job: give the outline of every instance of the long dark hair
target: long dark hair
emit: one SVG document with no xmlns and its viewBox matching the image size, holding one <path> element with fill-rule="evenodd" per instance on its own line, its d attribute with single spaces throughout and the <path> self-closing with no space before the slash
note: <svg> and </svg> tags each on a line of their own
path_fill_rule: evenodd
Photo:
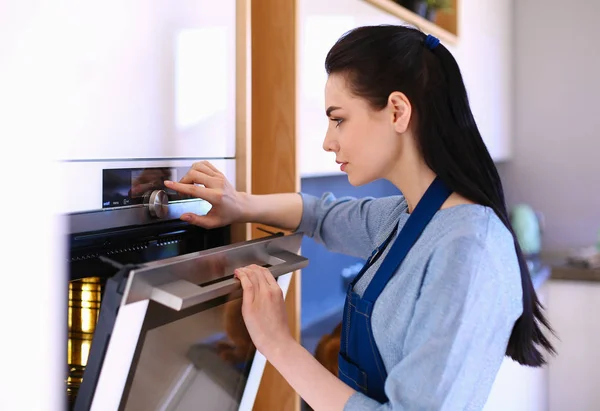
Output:
<svg viewBox="0 0 600 411">
<path fill-rule="evenodd" d="M 411 122 L 411 128 L 416 137 L 418 146 L 427 165 L 454 191 L 476 203 L 490 207 L 512 234 L 521 272 L 523 311 L 513 328 L 508 344 L 506 355 L 523 365 L 540 366 L 547 362 L 538 347 L 542 347 L 550 353 L 555 353 L 553 346 L 540 329 L 539 322 L 552 332 L 550 325 L 542 312 L 543 308 L 537 297 L 523 253 L 519 245 L 509 219 L 501 181 L 494 163 L 481 136 L 470 108 L 460 69 L 452 55 L 442 44 L 432 47 L 425 46 L 426 35 L 419 30 L 403 26 L 384 25 L 361 27 L 351 30 L 340 38 L 328 53 L 325 64 L 327 74 L 338 73 L 345 75 L 352 93 L 367 100 L 374 109 L 380 110 L 387 106 L 389 95 L 395 91 L 403 92 L 411 102 L 414 116 Z"/>
</svg>

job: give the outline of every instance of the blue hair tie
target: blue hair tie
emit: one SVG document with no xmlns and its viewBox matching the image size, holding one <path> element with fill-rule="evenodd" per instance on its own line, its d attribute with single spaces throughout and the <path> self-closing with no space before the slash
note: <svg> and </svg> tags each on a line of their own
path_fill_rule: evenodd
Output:
<svg viewBox="0 0 600 411">
<path fill-rule="evenodd" d="M 440 40 L 434 36 L 428 34 L 424 42 L 425 46 L 429 49 L 432 50 L 436 48 L 440 43 Z"/>
</svg>

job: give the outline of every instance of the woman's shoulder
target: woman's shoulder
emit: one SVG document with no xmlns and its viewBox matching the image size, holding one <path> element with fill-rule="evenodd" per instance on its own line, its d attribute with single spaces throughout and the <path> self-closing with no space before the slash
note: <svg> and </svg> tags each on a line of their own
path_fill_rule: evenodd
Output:
<svg viewBox="0 0 600 411">
<path fill-rule="evenodd" d="M 441 210 L 436 214 L 431 230 L 432 240 L 436 245 L 432 248 L 432 259 L 437 253 L 438 259 L 456 260 L 457 262 L 466 261 L 492 276 L 496 274 L 505 277 L 507 272 L 513 272 L 515 279 L 520 278 L 520 271 L 515 246 L 514 238 L 509 230 L 493 210 L 489 207 L 472 204 L 465 204 Z"/>
<path fill-rule="evenodd" d="M 514 237 L 502 221 L 491 208 L 479 205 L 462 205 L 443 210 L 432 228 L 438 237 L 432 247 L 428 265 L 439 276 L 443 277 L 443 284 L 451 283 L 478 294 L 490 296 L 490 301 L 503 301 L 510 312 L 518 313 L 521 309 L 522 288 L 521 283 L 521 271 L 517 256 Z"/>
<path fill-rule="evenodd" d="M 514 246 L 512 234 L 493 210 L 489 207 L 476 204 L 462 204 L 450 208 L 439 210 L 432 221 L 436 231 L 439 235 L 441 241 L 448 243 L 462 239 L 475 245 L 484 246 L 494 243 Z"/>
</svg>

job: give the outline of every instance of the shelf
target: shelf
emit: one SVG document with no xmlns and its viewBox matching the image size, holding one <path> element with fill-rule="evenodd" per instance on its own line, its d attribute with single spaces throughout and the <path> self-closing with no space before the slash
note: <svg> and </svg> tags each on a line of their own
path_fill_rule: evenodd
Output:
<svg viewBox="0 0 600 411">
<path fill-rule="evenodd" d="M 458 0 L 453 1 L 454 5 L 452 13 L 439 12 L 435 23 L 426 19 L 406 8 L 391 0 L 363 0 L 373 5 L 386 12 L 397 17 L 405 22 L 417 27 L 424 32 L 438 37 L 443 42 L 453 44 L 458 43 L 457 21 L 458 7 Z"/>
</svg>

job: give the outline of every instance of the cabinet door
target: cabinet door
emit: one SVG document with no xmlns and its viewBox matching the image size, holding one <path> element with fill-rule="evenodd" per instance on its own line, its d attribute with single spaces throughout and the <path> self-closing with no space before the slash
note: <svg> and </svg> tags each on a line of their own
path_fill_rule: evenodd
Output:
<svg viewBox="0 0 600 411">
<path fill-rule="evenodd" d="M 455 45 L 446 45 L 455 57 L 460 67 L 467 90 L 470 105 L 479 129 L 492 158 L 496 161 L 510 160 L 512 153 L 511 141 L 513 132 L 513 119 L 512 112 L 514 103 L 512 90 L 513 86 L 512 63 L 513 47 L 512 40 L 513 2 L 509 0 L 499 0 L 491 2 L 483 1 L 460 2 L 459 15 L 459 42 Z"/>
<path fill-rule="evenodd" d="M 600 283 L 552 280 L 549 284 L 548 308 L 550 321 L 557 334 L 558 338 L 553 340 L 558 355 L 550 360 L 549 367 L 549 411 L 575 410 L 580 411 L 597 411 L 600 403 L 600 350 L 600 321 L 597 316 L 600 311 Z"/>
<path fill-rule="evenodd" d="M 139 0 L 95 0 L 74 3 L 69 11 L 72 17 L 70 31 L 71 53 L 69 64 L 73 86 L 67 99 L 70 103 L 67 112 L 69 141 L 66 159 L 110 159 L 188 157 L 235 157 L 236 0 L 181 0 L 176 2 L 161 0 L 150 2 Z"/>
<path fill-rule="evenodd" d="M 328 124 L 328 120 L 325 114 L 324 90 L 327 78 L 324 66 L 326 56 L 329 50 L 346 31 L 359 26 L 374 24 L 399 24 L 400 20 L 378 9 L 362 0 L 333 0 L 329 1 L 313 0 L 298 0 L 298 30 L 299 36 L 298 45 L 297 108 L 298 112 L 297 133 L 299 148 L 299 172 L 301 177 L 340 174 L 339 165 L 335 163 L 335 154 L 324 151 L 322 146 Z"/>
</svg>

